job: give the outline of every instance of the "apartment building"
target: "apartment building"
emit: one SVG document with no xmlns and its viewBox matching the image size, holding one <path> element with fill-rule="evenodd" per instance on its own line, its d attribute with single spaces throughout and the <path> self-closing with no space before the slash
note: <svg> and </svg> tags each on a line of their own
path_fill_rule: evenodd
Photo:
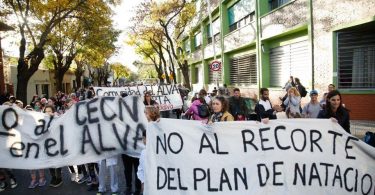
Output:
<svg viewBox="0 0 375 195">
<path fill-rule="evenodd" d="M 308 90 L 316 89 L 323 94 L 327 89 L 328 84 L 334 83 L 343 95 L 343 101 L 351 111 L 351 118 L 357 120 L 375 120 L 375 76 L 375 1 L 362 0 L 352 1 L 327 0 L 323 1 L 319 0 L 209 0 L 200 0 L 196 2 L 198 12 L 190 33 L 184 37 L 183 41 L 185 50 L 188 54 L 188 62 L 190 66 L 191 79 L 194 89 L 206 88 L 210 91 L 217 83 L 226 84 L 230 87 L 239 87 L 245 96 L 256 91 L 261 87 L 268 87 L 275 104 L 279 102 L 278 97 L 284 96 L 285 92 L 282 88 L 290 76 L 298 77 Z M 215 59 L 221 61 L 222 68 L 217 79 L 209 68 L 209 64 Z M 210 17 L 211 15 L 212 27 L 210 27 Z M 305 103 L 310 99 L 304 98 Z"/>
</svg>

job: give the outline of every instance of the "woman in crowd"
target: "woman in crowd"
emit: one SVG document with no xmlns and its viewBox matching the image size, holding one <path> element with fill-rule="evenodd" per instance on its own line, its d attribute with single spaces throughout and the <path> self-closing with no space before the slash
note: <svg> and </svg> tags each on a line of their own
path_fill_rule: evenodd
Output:
<svg viewBox="0 0 375 195">
<path fill-rule="evenodd" d="M 320 102 L 322 108 L 324 109 L 326 105 L 327 98 L 327 94 L 332 91 L 336 89 L 335 85 L 333 84 L 329 84 L 328 87 L 328 92 L 324 93 L 322 98 Z"/>
<path fill-rule="evenodd" d="M 229 106 L 229 104 L 227 100 L 222 96 L 217 96 L 213 99 L 212 104 L 213 113 L 209 120 L 209 123 L 225 121 L 234 121 L 234 117 L 228 112 Z"/>
<path fill-rule="evenodd" d="M 145 92 L 144 97 L 144 102 L 143 100 L 144 105 L 148 106 L 157 105 L 157 102 L 151 98 L 151 93 L 152 92 L 149 91 Z"/>
<path fill-rule="evenodd" d="M 37 187 L 37 186 L 42 187 L 46 185 L 45 173 L 44 169 L 40 169 L 36 170 L 30 170 L 31 181 L 28 187 L 29 189 L 33 189 Z M 33 109 L 29 105 L 24 108 L 29 111 L 33 111 Z M 37 172 L 39 176 L 39 180 L 37 180 Z"/>
<path fill-rule="evenodd" d="M 288 91 L 288 95 L 284 102 L 284 104 L 286 107 L 286 113 L 288 118 L 301 118 L 301 114 L 300 109 L 301 98 L 300 94 L 296 88 L 295 87 L 291 87 Z"/>
<path fill-rule="evenodd" d="M 344 129 L 344 130 L 350 134 L 350 120 L 349 111 L 345 108 L 344 108 L 342 104 L 342 100 L 340 92 L 336 90 L 335 90 L 328 92 L 326 99 L 326 104 L 325 109 L 321 110 L 318 115 L 318 118 L 326 118 L 326 119 L 330 118 L 334 121 L 340 124 Z"/>
<path fill-rule="evenodd" d="M 198 107 L 203 104 L 206 104 L 208 106 L 206 102 L 205 97 L 206 92 L 203 88 L 198 94 L 198 98 L 194 100 L 189 108 L 185 113 L 185 115 L 191 115 L 193 120 L 197 120 L 201 121 L 205 123 L 207 123 L 209 115 L 207 117 L 203 117 L 199 116 L 199 112 Z"/>
</svg>

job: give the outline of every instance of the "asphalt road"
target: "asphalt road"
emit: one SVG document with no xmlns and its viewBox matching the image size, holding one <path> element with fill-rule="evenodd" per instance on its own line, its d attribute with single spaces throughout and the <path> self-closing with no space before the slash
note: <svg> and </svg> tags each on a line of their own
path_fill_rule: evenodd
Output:
<svg viewBox="0 0 375 195">
<path fill-rule="evenodd" d="M 0 195 L 95 195 L 98 191 L 87 191 L 88 187 L 85 183 L 81 184 L 76 183 L 71 181 L 70 177 L 70 173 L 67 167 L 63 167 L 62 171 L 63 173 L 63 184 L 57 188 L 49 187 L 49 183 L 51 179 L 48 168 L 45 170 L 45 174 L 47 181 L 46 186 L 42 187 L 37 187 L 34 189 L 28 189 L 28 186 L 31 180 L 30 176 L 30 172 L 27 170 L 14 170 L 12 171 L 15 176 L 17 180 L 18 186 L 13 189 L 8 188 L 4 191 L 0 192 Z M 119 177 L 119 182 L 120 194 L 124 194 L 125 188 L 125 179 L 123 170 L 124 170 L 122 161 L 120 156 L 119 160 L 117 172 Z M 111 191 L 110 190 L 109 182 L 110 184 L 109 176 L 107 176 L 106 181 L 107 191 Z M 110 195 L 110 192 L 106 193 Z"/>
</svg>

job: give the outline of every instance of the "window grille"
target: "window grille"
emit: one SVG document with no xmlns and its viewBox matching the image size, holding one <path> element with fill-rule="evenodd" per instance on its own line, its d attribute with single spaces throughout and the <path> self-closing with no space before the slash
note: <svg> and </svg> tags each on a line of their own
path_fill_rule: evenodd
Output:
<svg viewBox="0 0 375 195">
<path fill-rule="evenodd" d="M 338 48 L 337 52 L 338 70 L 338 87 L 342 89 L 364 89 L 375 88 L 375 27 L 365 27 L 355 28 L 343 31 L 337 33 Z"/>
<path fill-rule="evenodd" d="M 257 71 L 256 56 L 257 55 L 253 54 L 251 55 L 247 55 L 234 58 L 232 58 L 230 63 L 231 65 L 230 76 L 231 84 L 257 85 Z"/>
</svg>

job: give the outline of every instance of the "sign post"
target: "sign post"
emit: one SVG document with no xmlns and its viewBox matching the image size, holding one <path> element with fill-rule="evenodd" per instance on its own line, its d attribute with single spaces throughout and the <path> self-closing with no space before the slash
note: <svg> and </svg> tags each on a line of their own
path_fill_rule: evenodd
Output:
<svg viewBox="0 0 375 195">
<path fill-rule="evenodd" d="M 213 75 L 215 80 L 216 85 L 219 86 L 218 79 L 219 81 L 219 71 L 221 71 L 222 65 L 220 61 L 214 60 L 215 61 L 211 62 L 210 66 L 210 70 L 213 71 Z"/>
</svg>

